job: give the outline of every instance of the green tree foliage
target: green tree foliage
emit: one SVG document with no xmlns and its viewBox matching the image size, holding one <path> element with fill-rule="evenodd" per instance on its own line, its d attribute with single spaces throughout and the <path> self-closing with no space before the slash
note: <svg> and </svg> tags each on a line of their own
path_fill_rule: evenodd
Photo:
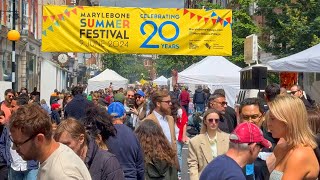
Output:
<svg viewBox="0 0 320 180">
<path fill-rule="evenodd" d="M 176 69 L 179 72 L 185 69 L 194 63 L 198 62 L 199 61 L 205 57 L 206 56 L 181 56 L 165 55 L 161 55 L 156 61 L 156 66 L 157 74 L 159 75 L 163 75 L 167 78 L 172 76 L 171 73 L 172 69 Z"/>
<path fill-rule="evenodd" d="M 115 71 L 122 76 L 130 80 L 128 81 L 130 82 L 134 82 L 138 80 L 140 80 L 141 73 L 147 74 L 148 72 L 144 67 L 143 61 L 138 55 L 126 54 L 104 54 L 102 58 L 102 61 L 105 68 L 107 68 L 111 69 Z"/>
<path fill-rule="evenodd" d="M 232 38 L 233 54 L 231 57 L 225 57 L 237 65 L 241 67 L 245 67 L 244 58 L 244 41 L 246 37 L 252 34 L 259 32 L 259 28 L 255 25 L 251 17 L 248 12 L 249 5 L 253 1 L 249 0 L 235 0 L 229 5 L 232 7 L 233 11 Z M 157 62 L 156 66 L 158 74 L 162 74 L 167 77 L 171 77 L 171 70 L 174 69 L 180 71 L 186 68 L 192 64 L 199 61 L 206 56 L 173 56 L 167 55 L 165 56 L 159 56 L 159 60 L 155 61 Z M 198 9 L 203 7 L 207 9 L 221 9 L 222 7 L 216 4 L 205 2 L 196 3 Z"/>
<path fill-rule="evenodd" d="M 320 43 L 320 0 L 296 0 L 296 2 L 292 2 L 288 0 L 281 0 L 277 1 L 271 0 L 258 0 L 257 3 L 259 8 L 257 13 L 265 17 L 265 27 L 263 27 L 262 31 L 266 36 L 271 38 L 271 40 L 267 38 L 264 43 L 261 44 L 267 52 L 270 52 L 280 57 L 286 56 L 292 54 L 299 52 L 319 43 Z"/>
<path fill-rule="evenodd" d="M 258 27 L 254 22 L 252 18 L 249 14 L 249 7 L 251 3 L 252 5 L 253 0 L 235 0 L 231 2 L 230 6 L 233 10 L 233 22 L 232 26 L 233 34 L 232 32 L 233 38 L 232 36 L 233 42 L 233 54 L 229 59 L 239 66 L 242 67 L 246 66 L 244 62 L 244 41 L 246 37 L 252 34 L 256 34 L 260 32 L 260 31 Z"/>
</svg>

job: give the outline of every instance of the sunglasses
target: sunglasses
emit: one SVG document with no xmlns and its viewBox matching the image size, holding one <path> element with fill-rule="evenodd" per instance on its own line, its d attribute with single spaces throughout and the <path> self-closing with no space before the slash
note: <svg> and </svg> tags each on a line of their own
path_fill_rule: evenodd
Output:
<svg viewBox="0 0 320 180">
<path fill-rule="evenodd" d="M 241 115 L 241 119 L 245 120 L 256 119 L 260 118 L 263 116 L 261 115 L 256 114 L 254 115 Z"/>
<path fill-rule="evenodd" d="M 166 100 L 168 101 L 160 101 L 168 104 L 171 104 L 171 100 Z"/>
<path fill-rule="evenodd" d="M 211 118 L 207 120 L 211 123 L 215 122 L 216 123 L 220 122 L 219 121 L 219 119 L 215 119 Z"/>
<path fill-rule="evenodd" d="M 228 103 L 224 101 L 225 102 L 221 102 L 213 101 L 221 105 L 222 106 L 224 106 L 228 104 Z"/>
<path fill-rule="evenodd" d="M 299 91 L 300 90 L 296 91 L 291 91 L 290 94 L 294 95 L 295 93 Z"/>
<path fill-rule="evenodd" d="M 135 96 L 136 99 L 139 99 L 143 96 Z"/>
</svg>

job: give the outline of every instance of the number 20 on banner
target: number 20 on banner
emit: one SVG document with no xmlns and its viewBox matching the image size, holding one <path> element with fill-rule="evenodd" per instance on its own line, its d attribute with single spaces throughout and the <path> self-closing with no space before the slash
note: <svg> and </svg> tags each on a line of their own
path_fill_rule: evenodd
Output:
<svg viewBox="0 0 320 180">
<path fill-rule="evenodd" d="M 159 27 L 158 27 L 156 23 L 152 21 L 146 21 L 142 23 L 140 27 L 140 31 L 142 35 L 146 35 L 145 28 L 146 25 L 150 25 L 154 28 L 153 29 L 152 33 L 148 35 L 147 39 L 141 44 L 140 48 L 159 48 L 159 44 L 151 44 L 149 43 L 156 34 L 158 34 L 161 40 L 165 41 L 164 42 L 164 44 L 160 44 L 162 48 L 171 48 L 178 49 L 180 45 L 176 44 L 165 44 L 165 43 L 169 43 L 172 42 L 177 39 L 180 33 L 180 30 L 178 26 L 175 22 L 170 21 L 166 21 L 160 24 Z M 172 37 L 165 37 L 163 33 L 163 29 L 167 26 L 173 26 L 173 27 L 175 30 L 174 36 Z"/>
</svg>

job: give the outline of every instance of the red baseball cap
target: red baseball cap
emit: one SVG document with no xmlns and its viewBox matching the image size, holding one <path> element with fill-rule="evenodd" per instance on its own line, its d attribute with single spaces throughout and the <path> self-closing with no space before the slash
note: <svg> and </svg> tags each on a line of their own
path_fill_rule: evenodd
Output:
<svg viewBox="0 0 320 180">
<path fill-rule="evenodd" d="M 265 147 L 266 148 L 271 148 L 271 146 L 272 146 L 270 142 L 264 138 L 263 133 L 259 127 L 252 123 L 246 122 L 245 122 L 238 125 L 237 126 L 231 134 L 229 139 L 230 139 L 231 142 L 238 143 L 258 143 Z"/>
</svg>

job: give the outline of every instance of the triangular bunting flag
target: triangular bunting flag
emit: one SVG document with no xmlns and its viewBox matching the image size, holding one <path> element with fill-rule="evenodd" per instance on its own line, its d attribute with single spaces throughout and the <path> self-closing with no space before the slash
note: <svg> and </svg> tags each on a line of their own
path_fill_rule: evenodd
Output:
<svg viewBox="0 0 320 180">
<path fill-rule="evenodd" d="M 66 12 L 64 13 L 68 12 L 68 10 L 67 8 L 64 12 Z"/>
<path fill-rule="evenodd" d="M 212 19 L 213 26 L 215 24 L 216 24 L 217 19 Z"/>
<path fill-rule="evenodd" d="M 184 9 L 184 11 L 183 15 L 187 14 L 189 11 L 186 9 Z"/>
<path fill-rule="evenodd" d="M 220 17 L 218 16 L 217 20 L 216 18 L 216 23 L 219 22 L 220 22 Z"/>
<path fill-rule="evenodd" d="M 55 15 L 53 15 L 51 16 L 50 17 L 53 22 L 55 19 Z"/>
<path fill-rule="evenodd" d="M 56 22 L 54 23 L 56 26 L 60 26 L 58 21 L 54 21 Z"/>
<path fill-rule="evenodd" d="M 85 8 L 82 6 L 78 6 L 76 7 L 83 10 Z"/>
<path fill-rule="evenodd" d="M 191 12 L 190 15 L 190 19 L 192 19 L 195 15 L 195 14 Z"/>
<path fill-rule="evenodd" d="M 41 32 L 43 33 L 42 34 L 45 36 L 47 35 L 46 32 L 46 30 L 45 30 Z"/>
<path fill-rule="evenodd" d="M 217 16 L 216 15 L 216 13 L 214 12 L 212 12 L 211 17 Z"/>
<path fill-rule="evenodd" d="M 226 18 L 226 20 L 230 25 L 231 21 L 231 17 L 227 17 L 229 18 Z"/>
<path fill-rule="evenodd" d="M 43 16 L 43 21 L 46 22 L 46 21 L 48 17 L 49 16 Z"/>
<path fill-rule="evenodd" d="M 224 28 L 227 24 L 228 26 L 228 22 L 226 21 L 224 21 L 223 24 Z"/>
<path fill-rule="evenodd" d="M 209 19 L 210 18 L 204 18 L 205 23 L 207 23 Z"/>
<path fill-rule="evenodd" d="M 53 32 L 53 26 L 49 26 L 48 29 Z"/>
<path fill-rule="evenodd" d="M 63 18 L 63 14 L 58 14 L 59 21 L 60 20 L 64 19 Z"/>
<path fill-rule="evenodd" d="M 202 18 L 202 16 L 197 15 L 198 23 Z"/>
<path fill-rule="evenodd" d="M 75 8 L 71 11 L 76 15 L 77 15 L 77 9 Z"/>
<path fill-rule="evenodd" d="M 223 24 L 224 20 L 223 19 L 219 19 L 221 20 L 219 21 L 221 25 Z"/>
<path fill-rule="evenodd" d="M 69 17 L 70 17 L 70 12 L 67 11 L 67 12 L 64 13 Z"/>
</svg>

